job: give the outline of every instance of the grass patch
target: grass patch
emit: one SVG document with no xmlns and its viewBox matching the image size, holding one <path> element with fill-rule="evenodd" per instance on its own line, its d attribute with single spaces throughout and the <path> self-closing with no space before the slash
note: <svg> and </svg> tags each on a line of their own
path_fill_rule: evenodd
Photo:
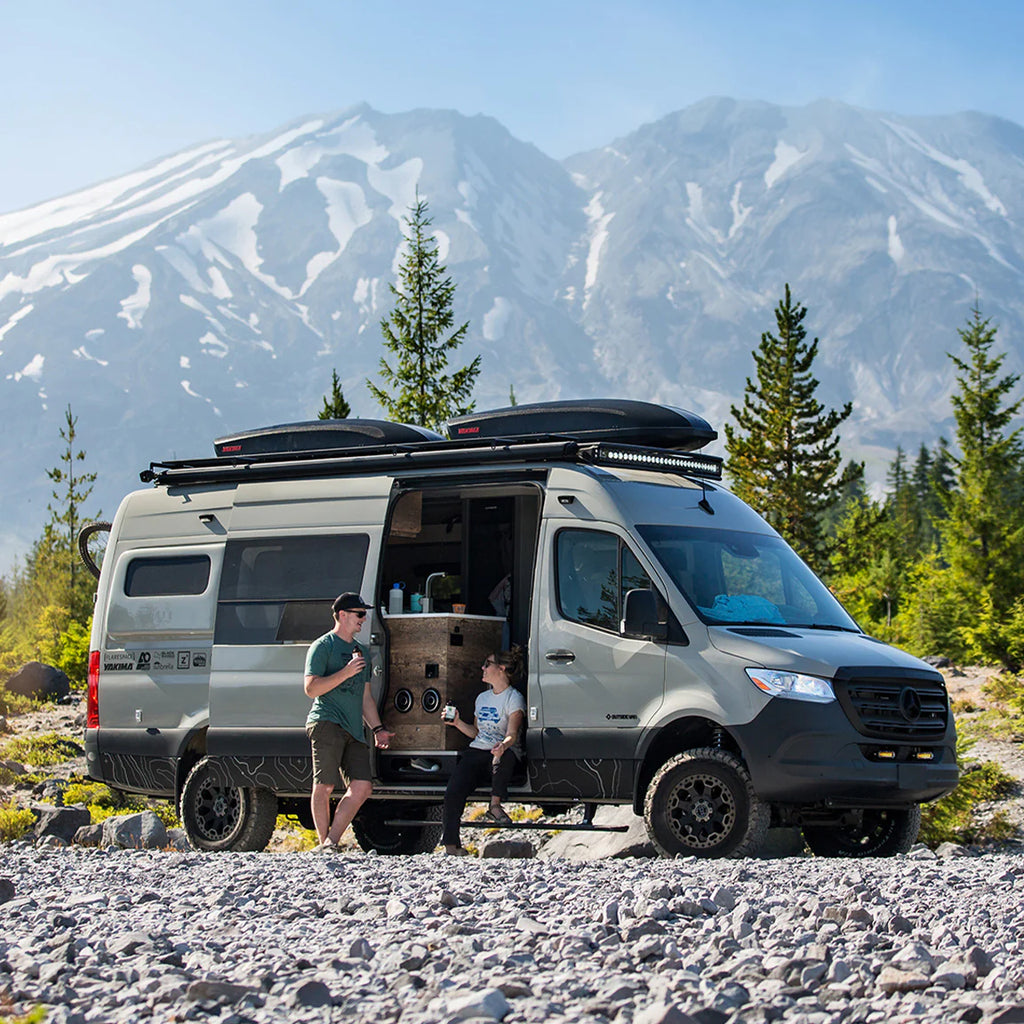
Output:
<svg viewBox="0 0 1024 1024">
<path fill-rule="evenodd" d="M 304 851 L 313 849 L 318 843 L 318 837 L 315 830 L 305 828 L 295 820 L 293 816 L 281 814 L 276 818 L 275 829 L 286 833 L 280 842 L 279 847 L 282 851 Z"/>
<path fill-rule="evenodd" d="M 52 732 L 34 737 L 16 737 L 6 742 L 0 750 L 0 756 L 36 767 L 47 767 L 67 761 L 82 755 L 83 749 L 77 741 L 69 736 Z"/>
<path fill-rule="evenodd" d="M 1012 792 L 1016 786 L 1016 780 L 995 763 L 990 761 L 968 763 L 964 757 L 976 741 L 960 734 L 957 741 L 957 759 L 962 766 L 959 784 L 953 792 L 933 803 L 923 806 L 920 840 L 932 848 L 944 842 L 967 843 L 1004 840 L 1014 835 L 1015 829 L 1004 813 L 998 811 L 986 820 L 979 811 L 979 806 L 996 801 Z"/>
<path fill-rule="evenodd" d="M 0 1024 L 40 1024 L 45 1020 L 47 1013 L 46 1008 L 40 1005 L 35 1007 L 28 1013 L 24 1015 L 12 1017 L 0 1016 Z M 1 1004 L 0 1009 L 5 1009 Z"/>
<path fill-rule="evenodd" d="M 0 686 L 0 714 L 9 717 L 30 712 L 41 708 L 44 704 L 40 699 L 13 693 Z"/>
<path fill-rule="evenodd" d="M 36 820 L 35 816 L 30 810 L 16 807 L 13 802 L 0 807 L 0 842 L 9 842 L 20 838 L 34 827 Z"/>
</svg>

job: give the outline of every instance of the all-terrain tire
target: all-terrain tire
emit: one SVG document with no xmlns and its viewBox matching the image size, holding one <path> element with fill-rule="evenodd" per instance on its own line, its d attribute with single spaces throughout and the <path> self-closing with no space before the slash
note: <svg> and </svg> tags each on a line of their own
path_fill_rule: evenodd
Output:
<svg viewBox="0 0 1024 1024">
<path fill-rule="evenodd" d="M 374 850 L 383 855 L 407 855 L 432 852 L 440 842 L 442 835 L 442 806 L 438 804 L 429 804 L 380 800 L 368 800 L 359 811 L 352 824 L 353 832 L 358 843 L 364 851 Z M 430 825 L 393 825 L 388 822 L 403 820 L 430 820 Z"/>
<path fill-rule="evenodd" d="M 260 851 L 266 847 L 274 830 L 278 807 L 276 795 L 269 790 L 225 784 L 213 770 L 209 758 L 202 758 L 190 770 L 181 793 L 179 812 L 185 832 L 192 847 L 202 851 Z"/>
<path fill-rule="evenodd" d="M 709 858 L 753 856 L 759 850 L 765 839 L 770 819 L 770 810 L 755 794 L 749 773 L 736 755 L 716 748 L 697 748 L 674 756 L 655 773 L 647 791 L 644 806 L 644 818 L 652 842 L 664 856 L 691 855 Z"/>
<path fill-rule="evenodd" d="M 909 851 L 917 839 L 921 820 L 920 805 L 904 809 L 878 810 L 864 810 L 861 825 L 837 826 L 803 826 L 802 833 L 807 846 L 815 855 L 827 857 L 874 857 L 891 856 Z"/>
</svg>

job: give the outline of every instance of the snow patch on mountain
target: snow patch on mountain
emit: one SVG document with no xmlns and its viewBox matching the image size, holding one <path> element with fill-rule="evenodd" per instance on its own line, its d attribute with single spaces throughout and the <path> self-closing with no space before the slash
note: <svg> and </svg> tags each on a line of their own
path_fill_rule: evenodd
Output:
<svg viewBox="0 0 1024 1024">
<path fill-rule="evenodd" d="M 905 143 L 937 163 L 955 172 L 965 188 L 979 196 L 989 210 L 1005 218 L 1007 214 L 1005 206 L 986 186 L 981 172 L 964 159 L 952 157 L 930 145 L 909 127 L 883 118 L 881 122 L 898 136 Z"/>
<path fill-rule="evenodd" d="M 326 210 L 329 230 L 339 244 L 335 251 L 322 251 L 310 258 L 306 265 L 306 278 L 298 293 L 303 296 L 324 270 L 338 259 L 344 251 L 352 237 L 359 228 L 369 223 L 372 218 L 372 212 L 366 201 L 364 190 L 357 184 L 321 177 L 316 179 L 316 187 L 326 200 Z"/>
<path fill-rule="evenodd" d="M 371 187 L 390 201 L 389 215 L 400 222 L 406 217 L 410 208 L 415 205 L 417 188 L 421 178 L 424 164 L 421 157 L 413 157 L 392 168 L 386 169 L 376 165 L 368 165 L 367 170 L 367 180 Z"/>
<path fill-rule="evenodd" d="M 614 212 L 606 213 L 602 204 L 602 193 L 597 191 L 586 206 L 585 210 L 590 226 L 584 285 L 584 308 L 589 304 L 592 290 L 597 281 L 602 253 L 608 241 L 608 227 L 614 217 Z"/>
<path fill-rule="evenodd" d="M 483 318 L 483 337 L 489 341 L 499 341 L 504 337 L 509 320 L 513 310 L 511 303 L 504 297 L 496 297 L 491 307 Z"/>
<path fill-rule="evenodd" d="M 3 327 L 0 327 L 0 342 L 2 342 L 5 335 L 22 319 L 30 313 L 34 307 L 34 303 L 27 303 L 14 312 Z"/>
<path fill-rule="evenodd" d="M 72 354 L 77 358 L 87 361 L 93 362 L 102 367 L 109 365 L 109 360 L 100 359 L 90 354 L 84 346 L 80 346 L 72 350 Z"/>
<path fill-rule="evenodd" d="M 37 381 L 41 379 L 42 374 L 45 361 L 45 357 L 41 353 L 36 353 L 30 361 L 22 369 L 11 374 L 7 375 L 7 379 L 12 379 L 16 382 L 26 378 Z"/>
<path fill-rule="evenodd" d="M 764 173 L 764 180 L 766 188 L 771 189 L 780 178 L 808 154 L 809 150 L 801 150 L 781 140 L 776 143 L 773 162 Z"/>
<path fill-rule="evenodd" d="M 890 215 L 888 219 L 888 254 L 895 264 L 899 264 L 902 260 L 905 254 L 904 246 L 897 231 L 897 219 L 894 215 Z"/>
<path fill-rule="evenodd" d="M 137 286 L 136 291 L 131 295 L 121 301 L 121 311 L 116 316 L 125 320 L 129 328 L 138 330 L 142 325 L 142 319 L 149 307 L 151 299 L 152 274 L 146 266 L 141 264 L 135 264 L 132 268 L 132 274 Z"/>
</svg>

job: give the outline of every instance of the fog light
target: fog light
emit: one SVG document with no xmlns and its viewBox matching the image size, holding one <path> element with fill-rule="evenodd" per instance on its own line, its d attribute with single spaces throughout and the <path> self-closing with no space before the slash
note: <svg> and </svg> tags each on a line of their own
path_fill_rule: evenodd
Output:
<svg viewBox="0 0 1024 1024">
<path fill-rule="evenodd" d="M 915 759 L 925 761 L 930 761 L 934 760 L 934 753 L 931 751 L 919 751 L 914 754 Z"/>
<path fill-rule="evenodd" d="M 890 760 L 896 758 L 896 752 L 893 750 L 878 750 L 876 754 L 877 758 L 880 759 Z"/>
</svg>

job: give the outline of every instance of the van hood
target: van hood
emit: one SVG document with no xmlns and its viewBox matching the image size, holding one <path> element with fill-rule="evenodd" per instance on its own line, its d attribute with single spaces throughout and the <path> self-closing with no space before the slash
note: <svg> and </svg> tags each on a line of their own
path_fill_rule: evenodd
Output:
<svg viewBox="0 0 1024 1024">
<path fill-rule="evenodd" d="M 711 626 L 707 630 L 711 644 L 722 652 L 747 661 L 751 667 L 764 667 L 810 674 L 832 679 L 840 667 L 870 667 L 936 672 L 931 666 L 899 649 L 864 634 L 773 626 L 762 627 L 742 626 L 731 627 Z"/>
</svg>

